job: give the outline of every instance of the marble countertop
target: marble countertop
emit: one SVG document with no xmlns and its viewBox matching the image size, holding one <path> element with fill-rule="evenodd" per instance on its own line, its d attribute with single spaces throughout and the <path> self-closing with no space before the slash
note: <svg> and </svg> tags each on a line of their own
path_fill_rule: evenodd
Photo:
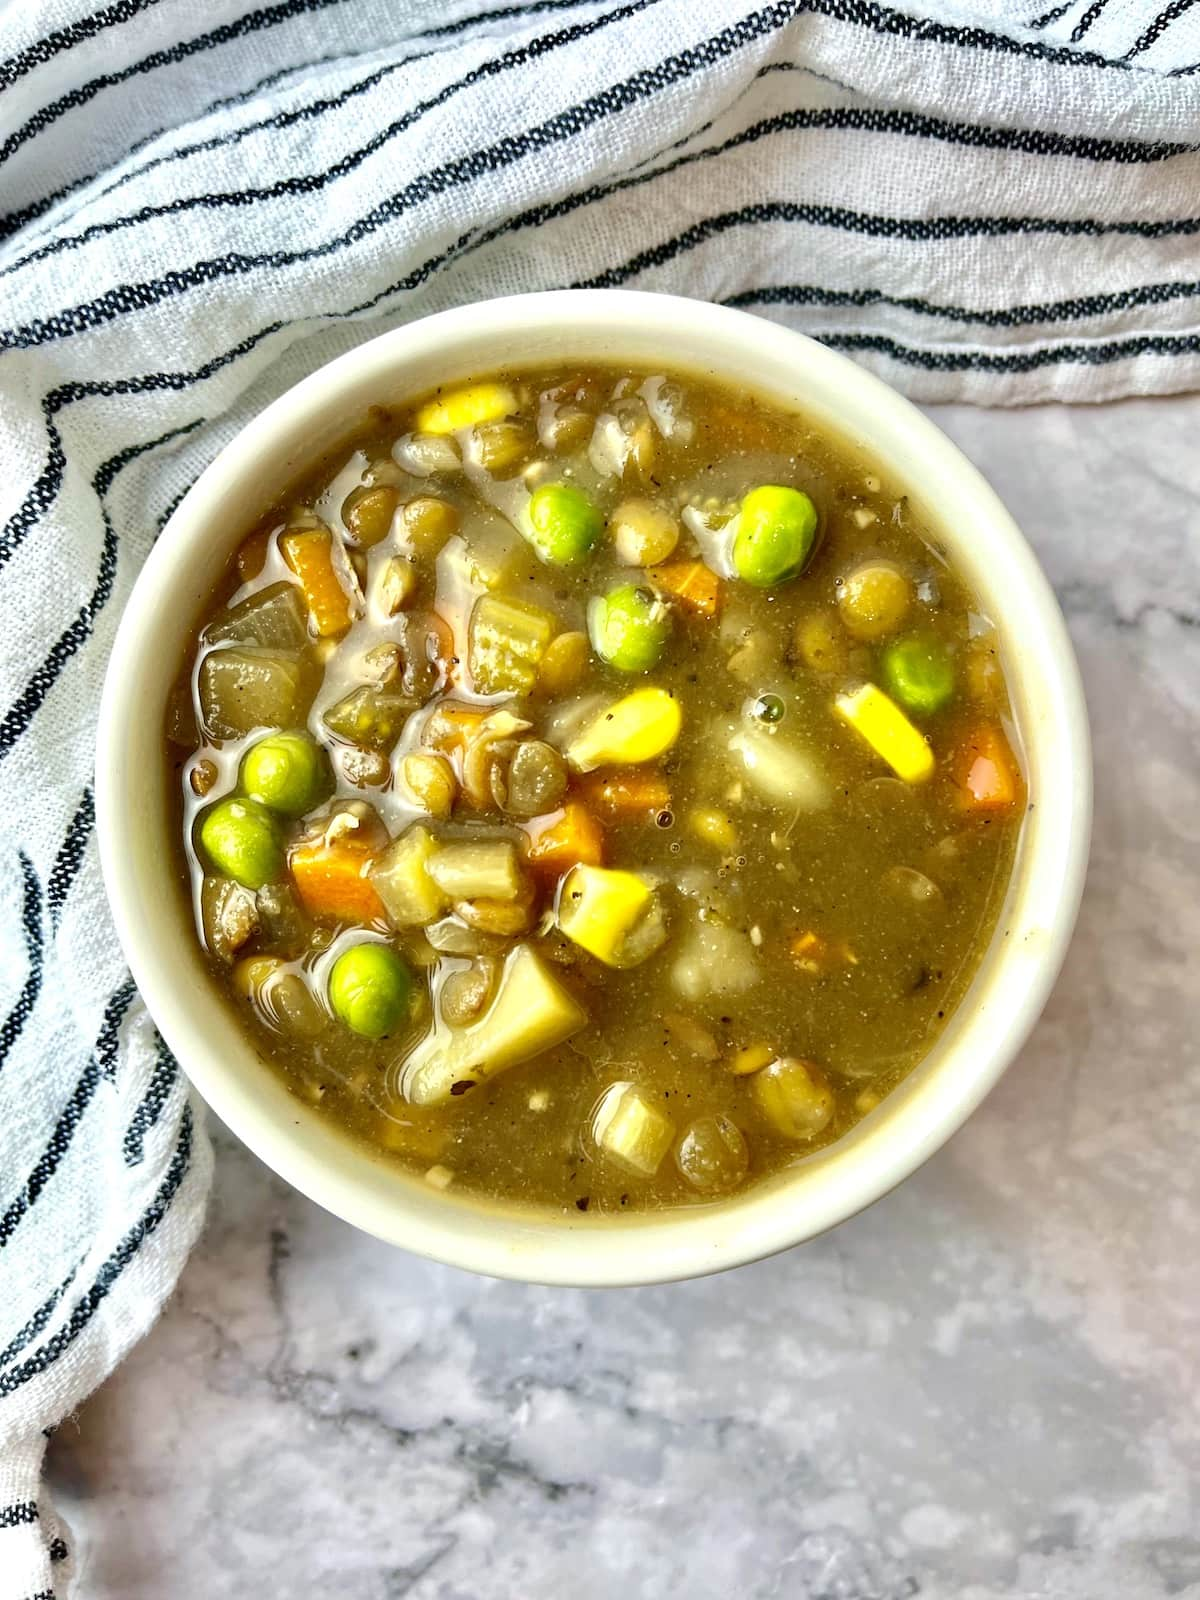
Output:
<svg viewBox="0 0 1200 1600">
<path fill-rule="evenodd" d="M 1095 842 L 1080 924 L 1063 977 L 1028 1048 L 969 1126 L 899 1191 L 819 1241 L 738 1273 L 674 1287 L 589 1293 L 496 1283 L 425 1263 L 359 1235 L 285 1187 L 221 1129 L 210 1224 L 161 1323 L 50 1447 L 50 1488 L 75 1537 L 85 1600 L 241 1600 L 251 1594 L 426 1600 L 862 1600 L 1200 1596 L 1200 1162 L 1200 957 L 1200 398 L 1002 413 L 935 407 L 932 413 L 990 477 L 1034 543 L 1062 600 L 1079 654 L 1093 717 L 1097 787 Z"/>
</svg>

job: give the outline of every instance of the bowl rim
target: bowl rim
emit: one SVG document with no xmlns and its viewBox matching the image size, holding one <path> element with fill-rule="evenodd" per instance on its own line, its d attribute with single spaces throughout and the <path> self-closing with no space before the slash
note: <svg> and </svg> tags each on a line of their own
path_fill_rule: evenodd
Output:
<svg viewBox="0 0 1200 1600">
<path fill-rule="evenodd" d="M 374 337 L 312 373 L 257 414 L 217 455 L 174 510 L 138 576 L 121 617 L 105 679 L 97 728 L 95 802 L 101 866 L 115 925 L 135 982 L 164 1038 L 204 1100 L 267 1165 L 311 1198 L 353 1225 L 429 1258 L 496 1277 L 583 1287 L 647 1284 L 697 1276 L 756 1260 L 815 1236 L 869 1206 L 917 1168 L 960 1127 L 1016 1056 L 1040 1014 L 1065 957 L 1083 888 L 1091 823 L 1092 775 L 1086 705 L 1074 653 L 1056 599 L 1030 547 L 992 488 L 938 427 L 880 379 L 814 340 L 764 319 L 706 302 L 629 290 L 560 290 L 496 299 L 444 311 Z M 164 696 L 181 660 L 167 648 L 172 601 L 184 606 L 189 626 L 203 598 L 192 574 L 221 507 L 252 481 L 264 454 L 296 470 L 312 451 L 304 446 L 354 393 L 413 392 L 419 385 L 396 377 L 439 362 L 453 379 L 504 366 L 536 366 L 539 345 L 564 357 L 625 359 L 746 381 L 779 400 L 785 395 L 911 488 L 978 593 L 1000 631 L 1036 805 L 1026 820 L 1002 922 L 966 995 L 929 1055 L 876 1109 L 840 1140 L 790 1169 L 722 1203 L 614 1218 L 565 1218 L 442 1191 L 373 1159 L 292 1099 L 242 1041 L 212 986 L 197 982 L 198 963 L 169 938 L 156 891 L 168 869 L 140 824 L 152 811 L 137 787 L 134 752 L 146 744 L 146 694 Z M 472 370 L 469 352 L 508 348 L 508 360 L 478 357 Z"/>
</svg>

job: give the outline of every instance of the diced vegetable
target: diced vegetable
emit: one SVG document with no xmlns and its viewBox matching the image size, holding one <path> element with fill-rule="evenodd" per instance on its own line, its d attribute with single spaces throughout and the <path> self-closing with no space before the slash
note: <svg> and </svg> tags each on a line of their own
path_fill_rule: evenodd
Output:
<svg viewBox="0 0 1200 1600">
<path fill-rule="evenodd" d="M 269 735 L 252 746 L 243 758 L 240 771 L 240 781 L 246 795 L 276 812 L 289 817 L 300 817 L 315 805 L 329 782 L 328 761 L 323 751 L 307 733 L 288 732 Z"/>
<path fill-rule="evenodd" d="M 856 639 L 871 643 L 897 630 L 903 622 L 913 602 L 913 586 L 903 572 L 891 563 L 877 560 L 864 563 L 852 571 L 841 584 L 838 596 L 839 610 L 846 630 Z"/>
<path fill-rule="evenodd" d="M 417 431 L 435 434 L 455 433 L 467 428 L 507 417 L 519 410 L 516 395 L 508 385 L 495 382 L 485 382 L 462 387 L 437 396 L 418 410 L 414 424 Z"/>
<path fill-rule="evenodd" d="M 732 854 L 737 848 L 738 836 L 731 820 L 727 814 L 712 807 L 695 807 L 688 813 L 688 823 L 691 831 L 700 839 L 726 854 Z"/>
<path fill-rule="evenodd" d="M 640 1090 L 629 1082 L 618 1082 L 609 1087 L 594 1114 L 592 1132 L 597 1146 L 630 1172 L 642 1177 L 653 1177 L 674 1140 L 675 1130 L 672 1120 Z"/>
<path fill-rule="evenodd" d="M 1015 758 L 1002 730 L 996 724 L 988 723 L 982 725 L 968 736 L 958 754 L 955 767 L 961 802 L 965 809 L 981 812 L 1006 810 L 1018 803 L 1023 785 Z"/>
<path fill-rule="evenodd" d="M 830 797 L 830 785 L 807 751 L 770 725 L 755 720 L 740 728 L 729 741 L 729 749 L 736 758 L 750 783 L 763 799 L 780 806 L 802 810 L 816 810 L 826 805 Z"/>
<path fill-rule="evenodd" d="M 651 589 L 632 584 L 625 584 L 591 600 L 588 610 L 589 633 L 593 649 L 600 658 L 622 672 L 649 672 L 660 660 L 670 632 L 670 611 Z"/>
<path fill-rule="evenodd" d="M 431 748 L 449 753 L 461 752 L 477 735 L 488 715 L 487 709 L 448 700 L 439 703 L 425 724 L 421 742 Z"/>
<path fill-rule="evenodd" d="M 867 742 L 902 780 L 912 783 L 925 782 L 932 776 L 935 764 L 933 753 L 926 739 L 897 706 L 876 685 L 867 683 L 851 693 L 837 696 L 834 703 L 837 714 Z"/>
<path fill-rule="evenodd" d="M 561 811 L 546 817 L 532 819 L 525 827 L 530 839 L 527 855 L 528 863 L 540 876 L 555 878 L 568 871 L 577 864 L 599 866 L 603 859 L 603 830 L 587 806 L 576 800 L 568 800 Z"/>
<path fill-rule="evenodd" d="M 469 631 L 469 665 L 474 688 L 481 694 L 511 693 L 524 695 L 533 687 L 541 660 L 557 627 L 557 619 L 550 613 L 526 602 L 485 594 L 477 599 L 472 610 Z"/>
<path fill-rule="evenodd" d="M 908 635 L 889 644 L 882 654 L 881 666 L 884 683 L 891 695 L 908 711 L 918 715 L 931 715 L 944 708 L 953 698 L 955 690 L 955 671 L 948 649 L 936 636 L 926 633 Z"/>
<path fill-rule="evenodd" d="M 781 1057 L 756 1074 L 753 1080 L 753 1090 L 761 1111 L 781 1134 L 790 1139 L 807 1140 L 821 1133 L 832 1120 L 836 1107 L 834 1096 L 818 1069 L 812 1063 L 791 1057 Z"/>
<path fill-rule="evenodd" d="M 396 689 L 363 685 L 347 694 L 325 713 L 322 720 L 331 732 L 349 743 L 386 754 L 394 746 L 415 703 L 413 698 Z"/>
<path fill-rule="evenodd" d="M 635 873 L 577 864 L 566 877 L 559 896 L 558 925 L 564 935 L 608 965 L 619 968 L 638 965 L 665 942 L 666 930 L 661 903 L 652 882 Z"/>
<path fill-rule="evenodd" d="M 749 1076 L 759 1071 L 776 1058 L 777 1052 L 772 1046 L 763 1042 L 758 1042 L 743 1047 L 736 1051 L 728 1062 L 729 1071 L 736 1076 Z"/>
<path fill-rule="evenodd" d="M 598 713 L 571 739 L 564 752 L 568 764 L 577 772 L 589 772 L 600 766 L 638 764 L 657 759 L 675 744 L 682 727 L 682 712 L 678 701 L 667 691 L 660 688 L 646 688 L 637 690 Z"/>
<path fill-rule="evenodd" d="M 410 971 L 395 951 L 385 944 L 373 941 L 354 945 L 340 954 L 330 970 L 327 993 L 333 1013 L 352 1031 L 368 1039 L 380 1039 L 394 1031 L 406 1018 L 411 1008 L 412 980 Z"/>
<path fill-rule="evenodd" d="M 606 822 L 617 824 L 654 821 L 659 814 L 669 809 L 671 802 L 670 788 L 664 776 L 657 770 L 635 769 L 630 771 L 596 772 L 583 779 L 579 787 L 587 802 Z"/>
<path fill-rule="evenodd" d="M 743 499 L 736 519 L 732 550 L 733 567 L 741 579 L 757 587 L 770 587 L 797 577 L 811 555 L 816 540 L 817 516 L 815 506 L 807 494 L 789 487 L 766 485 L 752 490 Z"/>
<path fill-rule="evenodd" d="M 313 694 L 299 655 L 263 648 L 223 647 L 206 652 L 199 671 L 199 697 L 204 728 L 211 737 L 222 739 L 241 737 L 263 727 L 297 726 L 303 723 Z"/>
<path fill-rule="evenodd" d="M 585 672 L 589 658 L 589 643 L 585 632 L 570 630 L 557 635 L 546 648 L 539 667 L 537 687 L 544 695 L 554 696 L 568 694 L 576 687 Z"/>
<path fill-rule="evenodd" d="M 226 798 L 218 802 L 203 815 L 199 828 L 199 841 L 203 852 L 216 870 L 247 889 L 255 890 L 281 877 L 284 865 L 283 843 L 278 823 L 267 809 L 252 799 Z"/>
<path fill-rule="evenodd" d="M 341 513 L 343 523 L 360 546 L 369 547 L 379 543 L 389 533 L 399 498 L 398 490 L 387 485 L 373 486 L 364 485 L 352 491 L 343 505 Z"/>
<path fill-rule="evenodd" d="M 417 803 L 431 816 L 439 820 L 445 820 L 451 815 L 458 788 L 457 780 L 448 760 L 443 755 L 419 752 L 405 756 L 401 769 L 404 781 Z"/>
<path fill-rule="evenodd" d="M 810 929 L 798 932 L 789 940 L 788 948 L 791 958 L 800 970 L 812 976 L 819 976 L 838 966 L 845 967 L 858 966 L 858 959 L 851 947 L 843 941 L 829 939 Z"/>
<path fill-rule="evenodd" d="M 217 959 L 227 963 L 232 962 L 237 952 L 259 929 L 259 918 L 253 893 L 231 878 L 206 876 L 201 889 L 202 922 L 206 947 Z"/>
<path fill-rule="evenodd" d="M 713 996 L 740 993 L 752 988 L 762 976 L 750 939 L 739 930 L 713 919 L 702 921 L 697 919 L 691 925 L 683 939 L 671 968 L 671 981 L 676 991 L 689 1001 L 700 1002 Z"/>
<path fill-rule="evenodd" d="M 396 927 L 422 926 L 441 916 L 451 901 L 429 874 L 429 864 L 440 848 L 438 839 L 422 824 L 415 824 L 398 837 L 375 859 L 370 872 L 370 886 L 381 902 L 388 920 Z"/>
<path fill-rule="evenodd" d="M 292 888 L 286 880 L 265 885 L 257 891 L 256 901 L 265 942 L 279 949 L 298 950 L 307 940 L 310 929 Z"/>
<path fill-rule="evenodd" d="M 795 647 L 801 661 L 812 671 L 824 674 L 843 672 L 847 669 L 849 652 L 845 632 L 834 613 L 823 609 L 808 614 L 798 622 L 795 634 Z"/>
<path fill-rule="evenodd" d="M 504 809 L 512 816 L 526 818 L 544 815 L 559 806 L 566 792 L 568 779 L 565 763 L 558 751 L 542 740 L 526 739 L 519 743 L 508 770 Z"/>
<path fill-rule="evenodd" d="M 388 559 L 378 570 L 378 577 L 373 590 L 375 600 L 385 615 L 390 617 L 401 611 L 415 594 L 418 584 L 416 568 L 410 558 L 403 556 L 396 556 Z"/>
<path fill-rule="evenodd" d="M 255 592 L 207 625 L 202 636 L 206 644 L 231 643 L 258 646 L 277 650 L 296 651 L 303 647 L 308 638 L 305 609 L 296 585 L 284 580 Z"/>
<path fill-rule="evenodd" d="M 716 574 L 701 560 L 671 562 L 651 567 L 647 575 L 653 585 L 679 602 L 682 608 L 696 616 L 707 619 L 715 618 L 720 610 L 721 596 L 721 584 Z"/>
<path fill-rule="evenodd" d="M 550 565 L 563 566 L 576 565 L 585 559 L 599 538 L 603 527 L 603 520 L 598 510 L 583 492 L 572 484 L 544 484 L 533 492 L 528 505 L 529 533 L 530 542 L 541 559 Z"/>
<path fill-rule="evenodd" d="M 692 1187 L 703 1193 L 719 1193 L 735 1188 L 746 1174 L 749 1164 L 749 1153 L 746 1141 L 736 1124 L 725 1115 L 700 1117 L 686 1129 L 676 1150 L 676 1161 L 681 1174 Z"/>
<path fill-rule="evenodd" d="M 587 1020 L 585 1011 L 529 945 L 521 944 L 508 956 L 493 1003 L 476 1024 L 462 1030 L 439 1026 L 410 1054 L 401 1072 L 401 1089 L 406 1099 L 417 1105 L 438 1104 L 474 1085 L 559 1044 L 583 1027 Z"/>
<path fill-rule="evenodd" d="M 524 886 L 514 842 L 507 838 L 477 838 L 444 844 L 426 863 L 427 873 L 450 900 L 483 898 L 509 900 L 517 898 Z"/>
<path fill-rule="evenodd" d="M 305 909 L 311 916 L 357 925 L 385 920 L 384 905 L 367 874 L 376 856 L 375 848 L 369 841 L 355 837 L 353 833 L 343 833 L 329 840 L 322 838 L 303 841 L 293 847 L 289 862 L 297 893 Z"/>
<path fill-rule="evenodd" d="M 327 527 L 289 531 L 282 535 L 279 542 L 281 551 L 288 565 L 297 576 L 307 604 L 313 628 L 318 637 L 335 637 L 346 631 L 353 619 L 351 599 L 335 568 L 333 535 Z"/>
<path fill-rule="evenodd" d="M 649 499 L 630 499 L 622 502 L 611 515 L 609 526 L 618 560 L 629 566 L 648 567 L 667 561 L 674 551 L 680 536 L 679 524 L 674 515 L 664 507 Z"/>
</svg>

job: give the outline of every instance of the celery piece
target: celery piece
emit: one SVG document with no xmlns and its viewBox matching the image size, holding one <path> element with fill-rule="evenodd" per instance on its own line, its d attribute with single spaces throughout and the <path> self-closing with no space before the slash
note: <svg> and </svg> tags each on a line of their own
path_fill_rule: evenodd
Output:
<svg viewBox="0 0 1200 1600">
<path fill-rule="evenodd" d="M 438 918 L 450 904 L 449 898 L 429 875 L 427 865 L 440 848 L 438 839 L 424 826 L 416 824 L 404 832 L 374 861 L 369 874 L 371 883 L 383 904 L 389 919 L 395 927 L 422 926 Z"/>
<path fill-rule="evenodd" d="M 478 838 L 445 844 L 429 862 L 428 874 L 452 901 L 481 898 L 506 901 L 516 899 L 524 886 L 514 842 L 507 838 Z"/>
<path fill-rule="evenodd" d="M 207 735 L 218 739 L 237 738 L 260 728 L 285 728 L 303 725 L 313 693 L 299 655 L 276 650 L 234 646 L 210 650 L 204 657 L 199 672 L 199 695 L 202 719 Z"/>
<path fill-rule="evenodd" d="M 557 627 L 557 619 L 550 613 L 526 602 L 507 599 L 487 593 L 476 600 L 470 619 L 468 647 L 471 676 L 476 691 L 483 694 L 506 693 L 525 694 L 534 686 L 538 666 Z"/>
<path fill-rule="evenodd" d="M 619 1082 L 609 1086 L 593 1117 L 593 1136 L 599 1148 L 625 1168 L 642 1177 L 653 1177 L 673 1142 L 675 1130 L 673 1122 L 639 1090 L 629 1082 Z"/>
<path fill-rule="evenodd" d="M 204 643 L 232 643 L 298 651 L 308 639 L 307 614 L 298 586 L 285 580 L 255 592 L 209 624 L 204 631 Z"/>
<path fill-rule="evenodd" d="M 511 1066 L 521 1063 L 562 1042 L 583 1027 L 587 1020 L 586 1012 L 529 945 L 521 944 L 508 956 L 494 1001 L 479 1022 L 462 1029 L 440 1024 L 418 1045 L 401 1068 L 401 1091 L 408 1101 L 421 1106 L 442 1103 Z"/>
<path fill-rule="evenodd" d="M 408 716 L 415 708 L 416 702 L 410 697 L 389 688 L 364 685 L 352 691 L 324 713 L 323 721 L 326 727 L 338 737 L 352 744 L 386 754 L 397 741 Z"/>
</svg>

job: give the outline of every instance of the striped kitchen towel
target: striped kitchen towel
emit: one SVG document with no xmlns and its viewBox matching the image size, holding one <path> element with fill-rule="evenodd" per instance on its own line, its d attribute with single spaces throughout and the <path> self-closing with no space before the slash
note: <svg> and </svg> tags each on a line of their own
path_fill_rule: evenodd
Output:
<svg viewBox="0 0 1200 1600">
<path fill-rule="evenodd" d="M 264 403 L 314 367 L 383 328 L 468 299 L 562 285 L 628 285 L 720 300 L 804 328 L 920 398 L 1010 403 L 1180 391 L 1200 378 L 1200 7 L 1187 0 L 1072 0 L 1038 11 L 1031 0 L 790 0 L 462 0 L 421 6 L 416 0 L 109 0 L 28 0 L 0 11 L 0 607 L 0 1597 L 64 1593 L 71 1547 L 38 1487 L 46 1437 L 151 1324 L 199 1228 L 210 1165 L 201 1116 L 133 991 L 107 919 L 93 839 L 92 740 L 100 682 L 122 602 L 157 529 L 211 455 Z"/>
</svg>

